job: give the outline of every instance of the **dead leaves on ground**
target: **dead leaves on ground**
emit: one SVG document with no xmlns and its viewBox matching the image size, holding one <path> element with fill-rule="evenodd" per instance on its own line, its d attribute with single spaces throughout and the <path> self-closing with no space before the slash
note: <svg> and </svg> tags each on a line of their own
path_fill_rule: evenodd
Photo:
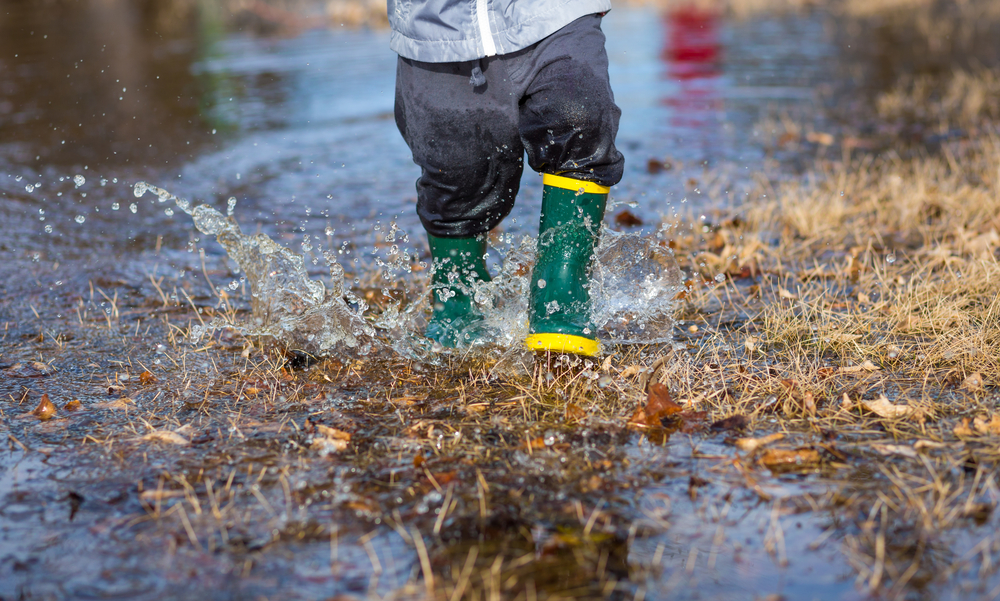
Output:
<svg viewBox="0 0 1000 601">
<path fill-rule="evenodd" d="M 658 383 L 650 383 L 646 404 L 639 407 L 628 421 L 628 427 L 642 431 L 659 430 L 693 432 L 702 428 L 707 412 L 691 411 L 685 410 L 682 406 L 673 401 L 666 385 Z"/>
<path fill-rule="evenodd" d="M 46 421 L 52 418 L 56 414 L 57 410 L 54 404 L 50 400 L 48 394 L 43 394 L 39 403 L 31 413 L 41 421 Z"/>
</svg>

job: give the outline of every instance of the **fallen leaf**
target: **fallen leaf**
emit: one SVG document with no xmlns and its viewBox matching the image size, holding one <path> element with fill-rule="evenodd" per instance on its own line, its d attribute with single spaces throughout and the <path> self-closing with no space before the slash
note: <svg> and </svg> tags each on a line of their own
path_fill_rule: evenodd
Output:
<svg viewBox="0 0 1000 601">
<path fill-rule="evenodd" d="M 69 411 L 79 411 L 84 409 L 81 400 L 76 399 L 69 402 L 64 406 L 64 410 Z"/>
<path fill-rule="evenodd" d="M 758 438 L 740 438 L 733 441 L 734 446 L 735 446 L 741 450 L 751 453 L 762 447 L 779 440 L 783 439 L 785 435 L 779 432 Z"/>
<path fill-rule="evenodd" d="M 966 377 L 961 386 L 961 388 L 972 392 L 978 392 L 984 390 L 984 384 L 982 376 L 978 371 Z"/>
<path fill-rule="evenodd" d="M 970 426 L 970 422 L 969 418 L 962 418 L 961 424 L 956 425 L 953 429 L 953 433 L 958 437 L 970 437 L 975 436 L 975 432 L 973 430 Z"/>
<path fill-rule="evenodd" d="M 628 378 L 633 376 L 641 372 L 646 368 L 640 365 L 632 365 L 623 370 L 621 374 L 621 378 Z"/>
<path fill-rule="evenodd" d="M 122 397 L 113 401 L 102 402 L 94 404 L 93 407 L 99 409 L 122 410 L 126 410 L 134 406 L 134 401 L 130 398 L 126 397 Z"/>
<path fill-rule="evenodd" d="M 158 430 L 149 433 L 141 437 L 140 440 L 151 442 L 161 442 L 181 446 L 185 446 L 190 444 L 189 440 L 176 432 L 165 430 Z"/>
<path fill-rule="evenodd" d="M 854 406 L 853 402 L 850 399 L 846 391 L 843 395 L 840 407 L 843 410 L 848 412 L 852 410 Z"/>
<path fill-rule="evenodd" d="M 614 217 L 614 221 L 616 225 L 624 227 L 632 227 L 644 225 L 644 221 L 629 210 L 623 210 Z"/>
<path fill-rule="evenodd" d="M 739 414 L 715 421 L 709 426 L 710 430 L 716 431 L 723 430 L 742 430 L 746 428 L 748 424 L 748 420 L 746 416 Z"/>
<path fill-rule="evenodd" d="M 653 383 L 649 386 L 649 391 L 646 406 L 638 409 L 629 420 L 629 424 L 640 428 L 657 427 L 661 426 L 661 419 L 683 411 L 682 407 L 671 400 L 669 390 L 665 384 Z"/>
<path fill-rule="evenodd" d="M 581 407 L 573 403 L 568 403 L 565 409 L 565 420 L 569 422 L 577 422 L 585 419 L 587 415 L 585 410 Z"/>
<path fill-rule="evenodd" d="M 145 386 L 157 382 L 157 378 L 149 371 L 143 371 L 139 376 L 139 381 L 141 385 Z"/>
<path fill-rule="evenodd" d="M 31 413 L 41 421 L 46 421 L 50 419 L 55 415 L 57 410 L 54 404 L 50 400 L 47 394 L 43 394 L 38 405 L 36 407 Z"/>
<path fill-rule="evenodd" d="M 758 462 L 769 469 L 774 470 L 788 471 L 801 468 L 809 468 L 817 466 L 821 460 L 819 452 L 810 448 L 801 448 L 797 449 L 769 449 L 762 453 L 758 458 Z"/>
<path fill-rule="evenodd" d="M 315 424 L 317 435 L 313 440 L 311 447 L 314 450 L 318 451 L 321 456 L 325 456 L 346 450 L 349 446 L 351 438 L 351 434 L 341 430 L 320 424 Z"/>
<path fill-rule="evenodd" d="M 847 367 L 841 367 L 838 371 L 841 373 L 855 373 L 865 371 L 872 372 L 881 369 L 875 365 L 869 360 L 865 360 L 859 365 Z"/>
<path fill-rule="evenodd" d="M 996 414 L 989 415 L 991 416 L 982 415 L 974 418 L 973 423 L 975 430 L 981 434 L 990 435 L 996 435 L 1000 434 L 1000 415 Z"/>
<path fill-rule="evenodd" d="M 862 401 L 861 404 L 868 410 L 885 419 L 897 419 L 911 417 L 918 417 L 923 414 L 918 408 L 905 405 L 897 405 L 890 402 L 885 395 L 879 395 L 879 398 L 873 401 Z"/>
<path fill-rule="evenodd" d="M 785 299 L 792 300 L 798 299 L 798 296 L 795 294 L 782 287 L 779 287 L 778 292 L 778 296 Z"/>
</svg>

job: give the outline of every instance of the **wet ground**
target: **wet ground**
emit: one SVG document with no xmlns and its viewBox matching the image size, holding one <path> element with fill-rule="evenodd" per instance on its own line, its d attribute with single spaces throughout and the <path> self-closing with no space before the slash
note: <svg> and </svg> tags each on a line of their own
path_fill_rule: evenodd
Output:
<svg viewBox="0 0 1000 601">
<path fill-rule="evenodd" d="M 857 455 L 822 450 L 830 432 L 790 432 L 789 445 L 821 449 L 823 461 L 771 472 L 725 442 L 741 430 L 694 415 L 641 436 L 620 417 L 647 401 L 640 369 L 671 350 L 666 346 L 617 350 L 618 368 L 595 380 L 540 382 L 524 372 L 451 356 L 422 362 L 385 352 L 362 360 L 334 359 L 301 371 L 227 333 L 195 344 L 184 338 L 190 326 L 218 314 L 246 314 L 249 293 L 217 243 L 195 231 L 188 216 L 131 189 L 140 179 L 223 210 L 231 196 L 243 230 L 263 232 L 296 250 L 304 238 L 337 254 L 358 294 L 376 303 L 389 287 L 415 297 L 422 273 L 383 283 L 376 259 L 390 221 L 409 234 L 410 252 L 425 253 L 413 207 L 415 170 L 392 119 L 393 58 L 385 32 L 329 28 L 252 32 L 205 3 L 195 12 L 160 4 L 94 1 L 40 7 L 19 1 L 0 4 L 0 411 L 0 599 L 122 598 L 307 599 L 377 596 L 531 598 L 554 596 L 675 599 L 996 598 L 997 579 L 989 569 L 997 518 L 969 511 L 969 527 L 912 548 L 885 542 L 892 525 L 852 504 L 877 497 L 888 476 Z M 744 199 L 759 173 L 787 179 L 830 147 L 819 134 L 788 150 L 776 143 L 786 118 L 820 133 L 843 116 L 828 109 L 867 83 L 827 15 L 817 12 L 736 20 L 692 10 L 669 13 L 621 6 L 605 18 L 613 86 L 623 113 L 619 143 L 627 157 L 626 178 L 612 193 L 649 231 Z M 529 172 L 506 233 L 531 233 L 538 212 L 539 180 Z M 987 470 L 958 464 L 951 469 L 976 479 L 968 503 L 997 493 Z M 899 589 L 870 593 L 871 566 L 914 565 L 882 578 L 902 581 Z M 957 586 L 934 587 L 934 572 L 946 566 L 960 571 Z M 45 394 L 59 409 L 45 422 L 31 413 Z M 914 458 L 906 467 L 933 482 L 934 472 Z M 860 432 L 847 445 L 883 434 Z"/>
</svg>

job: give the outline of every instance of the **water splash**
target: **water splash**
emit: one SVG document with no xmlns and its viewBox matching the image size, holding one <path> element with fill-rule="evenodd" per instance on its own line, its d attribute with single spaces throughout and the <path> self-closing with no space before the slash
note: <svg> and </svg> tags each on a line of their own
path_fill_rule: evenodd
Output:
<svg viewBox="0 0 1000 601">
<path fill-rule="evenodd" d="M 245 235 L 231 214 L 235 204 L 231 198 L 227 217 L 206 203 L 192 207 L 187 200 L 178 198 L 166 190 L 139 181 L 132 190 L 137 198 L 149 192 L 155 194 L 161 203 L 170 202 L 193 218 L 195 228 L 207 235 L 214 235 L 230 257 L 241 269 L 251 289 L 251 318 L 249 323 L 231 323 L 219 318 L 202 327 L 196 327 L 192 332 L 196 337 L 221 328 L 231 328 L 247 336 L 261 336 L 275 340 L 291 349 L 317 356 L 326 356 L 339 353 L 366 354 L 378 346 L 374 328 L 361 317 L 367 306 L 354 299 L 344 288 L 344 270 L 331 253 L 323 253 L 331 272 L 330 285 L 310 278 L 305 267 L 305 258 L 280 245 L 265 234 Z M 357 308 L 351 308 L 344 296 L 359 303 Z"/>
<path fill-rule="evenodd" d="M 672 330 L 675 324 L 676 296 L 683 288 L 681 271 L 670 251 L 654 236 L 637 233 L 622 233 L 604 229 L 595 253 L 590 294 L 592 301 L 591 319 L 601 340 L 613 344 L 657 344 L 673 342 Z M 535 261 L 537 239 L 525 236 L 505 249 L 498 249 L 504 257 L 499 273 L 489 282 L 476 282 L 472 295 L 485 321 L 457 335 L 461 351 L 478 346 L 493 345 L 508 349 L 518 349 L 528 333 L 531 269 Z"/>
<path fill-rule="evenodd" d="M 591 297 L 593 302 L 592 321 L 598 326 L 603 338 L 618 344 L 647 344 L 668 343 L 672 341 L 672 332 L 675 322 L 676 296 L 683 288 L 683 279 L 681 271 L 669 249 L 661 245 L 657 237 L 635 233 L 620 233 L 605 229 L 598 247 L 592 274 Z"/>
</svg>

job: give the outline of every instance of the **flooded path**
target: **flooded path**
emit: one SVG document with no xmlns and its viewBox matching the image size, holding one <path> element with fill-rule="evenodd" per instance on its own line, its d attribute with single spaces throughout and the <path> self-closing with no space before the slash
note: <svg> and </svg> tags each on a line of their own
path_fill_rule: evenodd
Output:
<svg viewBox="0 0 1000 601">
<path fill-rule="evenodd" d="M 689 416 L 640 435 L 621 418 L 645 403 L 647 368 L 672 345 L 615 349 L 618 371 L 589 372 L 587 378 L 542 381 L 511 352 L 492 364 L 475 357 L 399 356 L 389 345 L 363 359 L 334 357 L 302 370 L 228 332 L 193 341 L 187 333 L 213 318 L 245 318 L 251 292 L 214 237 L 201 234 L 175 205 L 132 193 L 140 180 L 224 212 L 231 197 L 243 232 L 263 233 L 295 251 L 310 249 L 306 269 L 314 278 L 330 277 L 319 251 L 333 252 L 353 296 L 380 309 L 417 297 L 427 272 L 385 268 L 387 230 L 417 262 L 427 256 L 414 206 L 416 169 L 392 119 L 395 58 L 386 31 L 331 28 L 263 31 L 258 22 L 231 18 L 210 4 L 87 1 L 40 9 L 29 3 L 0 4 L 0 439 L 0 599 L 332 599 L 367 598 L 868 599 L 871 557 L 907 557 L 908 549 L 887 547 L 879 516 L 827 510 L 836 503 L 879 497 L 882 476 L 862 462 L 825 451 L 823 465 L 765 471 L 731 445 L 741 428 Z M 817 12 L 735 19 L 687 8 L 669 13 L 621 6 L 605 18 L 613 86 L 623 114 L 618 142 L 626 156 L 626 176 L 611 194 L 648 235 L 683 218 L 696 223 L 746 198 L 760 172 L 776 179 L 795 177 L 797 164 L 828 152 L 821 135 L 786 157 L 776 150 L 782 118 L 820 130 L 832 117 L 824 110 L 850 70 L 825 14 Z M 997 521 L 990 514 L 912 563 L 924 579 L 944 556 L 962 557 L 971 574 Z M 497 246 L 511 252 L 514 237 L 535 232 L 541 186 L 536 174 L 526 172 L 518 203 Z M 905 598 L 990 598 L 998 579 L 990 573 L 958 592 L 911 585 Z M 788 445 L 821 449 L 836 432 L 787 432 Z M 51 420 L 31 415 L 45 394 L 59 410 Z"/>
</svg>

